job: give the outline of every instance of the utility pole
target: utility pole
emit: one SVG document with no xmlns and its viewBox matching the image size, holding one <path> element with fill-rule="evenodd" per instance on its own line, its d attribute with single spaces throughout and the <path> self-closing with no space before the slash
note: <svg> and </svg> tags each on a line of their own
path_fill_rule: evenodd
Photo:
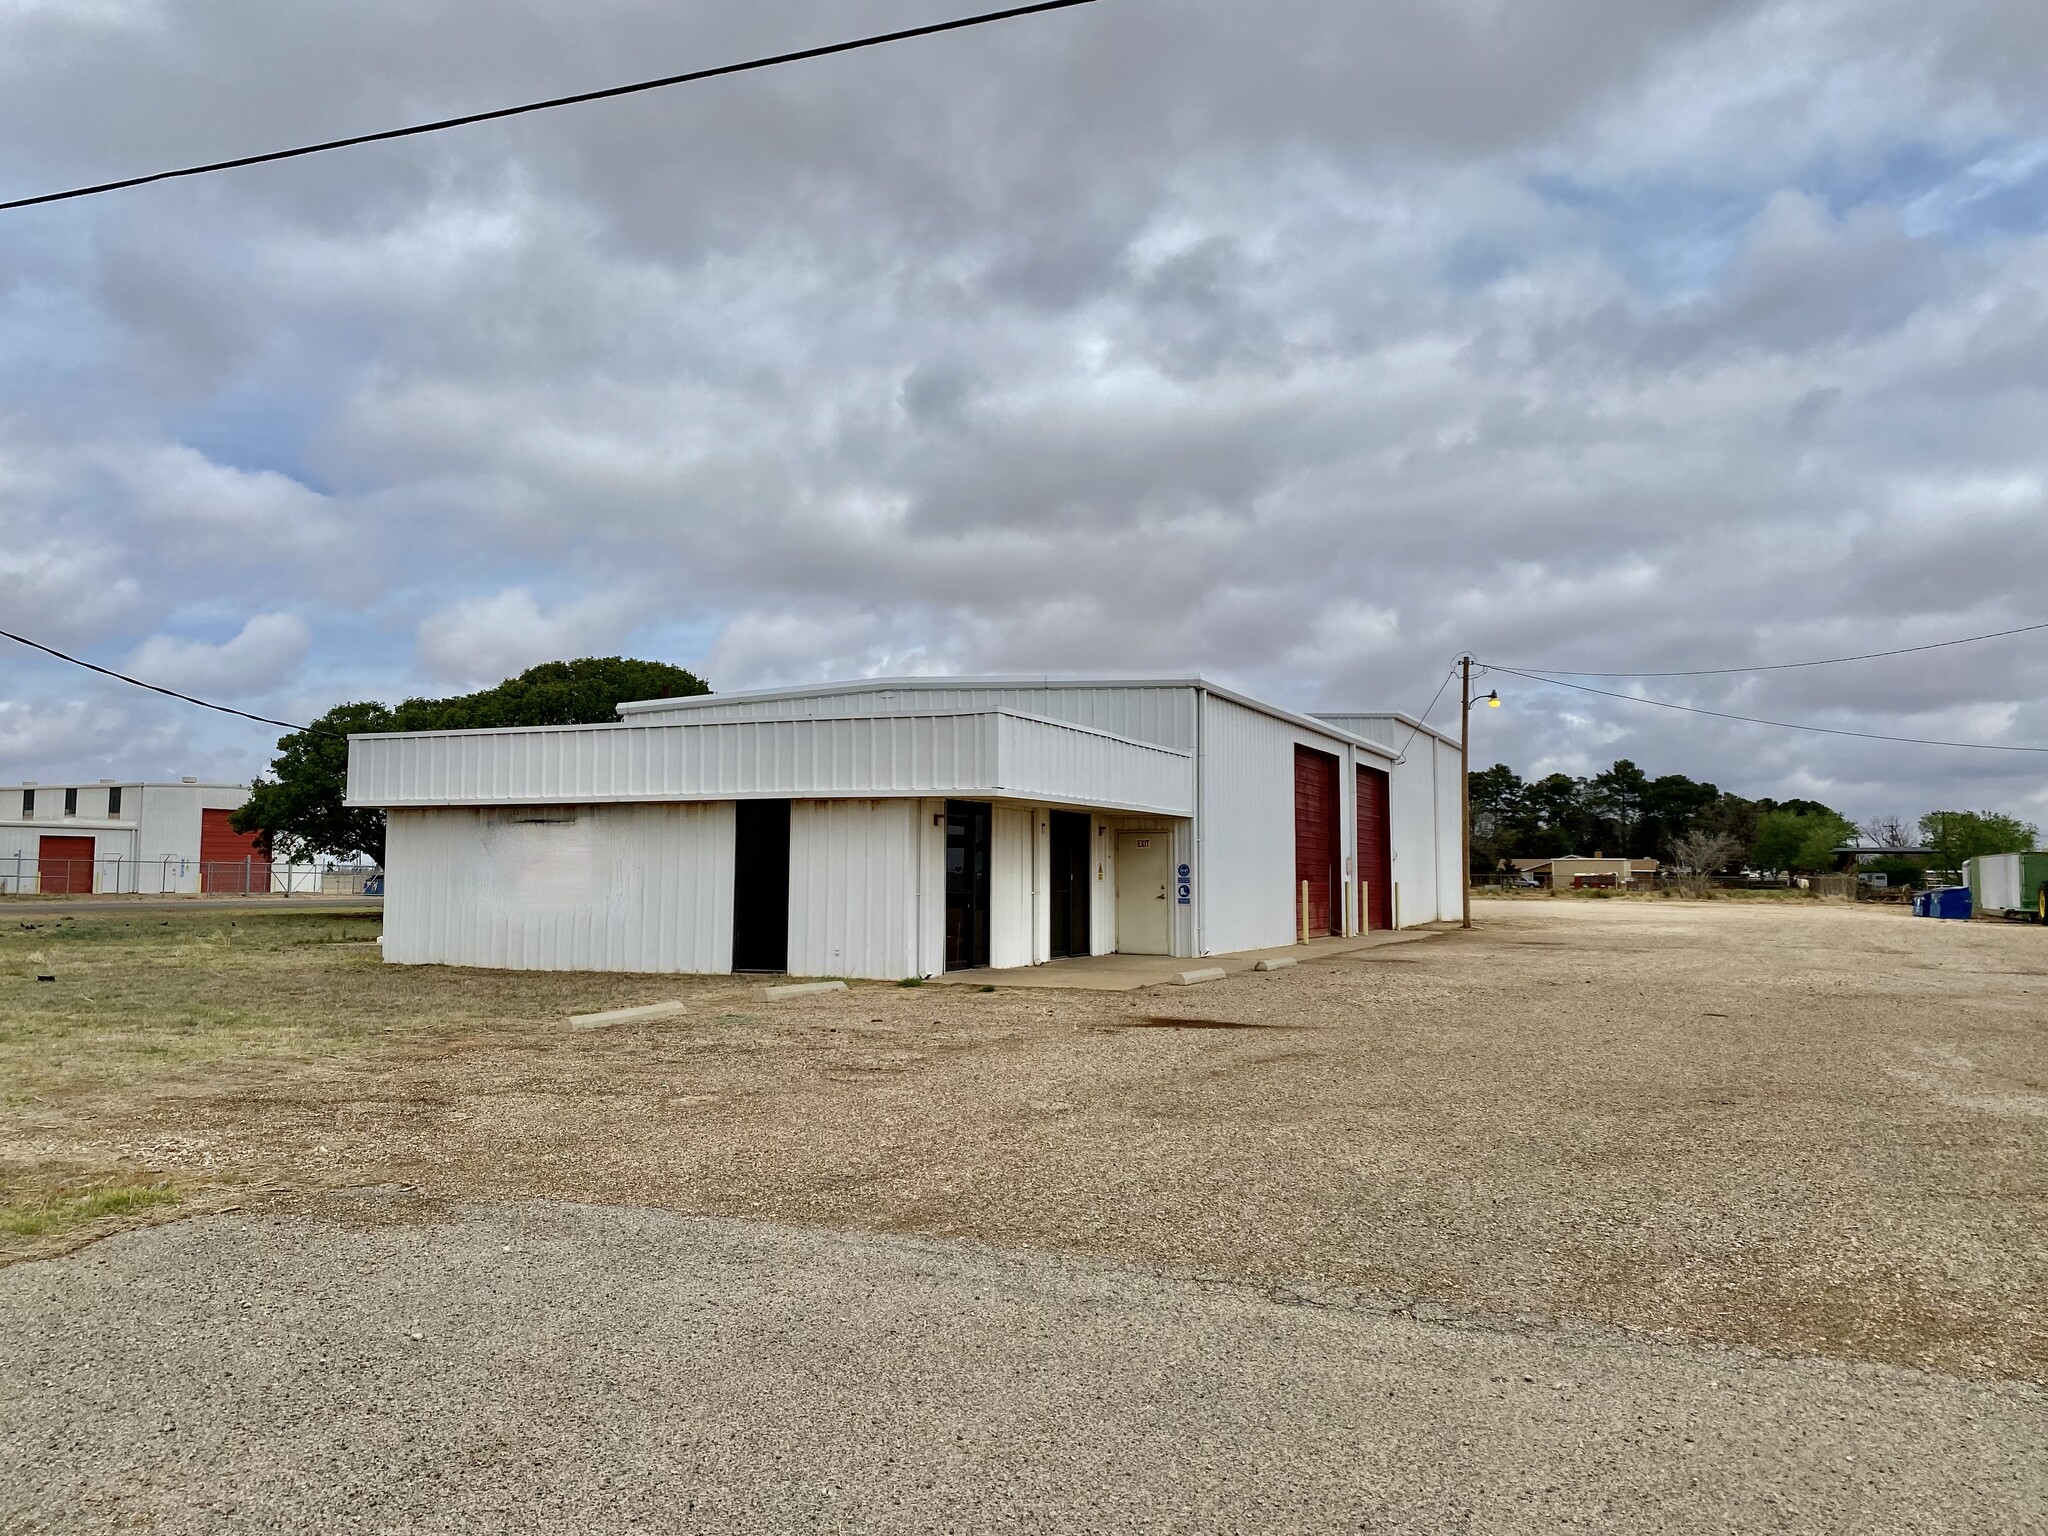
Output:
<svg viewBox="0 0 2048 1536">
<path fill-rule="evenodd" d="M 1459 664 L 1461 676 L 1461 732 L 1460 736 L 1462 929 L 1471 929 L 1471 822 L 1469 756 L 1469 744 L 1471 709 L 1471 679 L 1472 659 L 1469 654 L 1462 657 Z"/>
</svg>

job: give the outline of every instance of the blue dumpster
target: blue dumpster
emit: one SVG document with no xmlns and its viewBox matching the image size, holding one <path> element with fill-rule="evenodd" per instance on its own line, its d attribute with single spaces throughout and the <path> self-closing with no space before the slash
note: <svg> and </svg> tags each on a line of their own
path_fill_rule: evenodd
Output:
<svg viewBox="0 0 2048 1536">
<path fill-rule="evenodd" d="M 1916 894 L 1913 901 L 1913 914 L 1917 917 L 1968 920 L 1972 915 L 1971 891 L 1967 886 L 1935 888 Z"/>
</svg>

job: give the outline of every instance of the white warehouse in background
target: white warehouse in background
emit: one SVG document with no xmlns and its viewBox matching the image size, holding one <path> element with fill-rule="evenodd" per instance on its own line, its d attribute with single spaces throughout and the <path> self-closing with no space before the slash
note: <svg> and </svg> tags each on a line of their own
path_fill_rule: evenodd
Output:
<svg viewBox="0 0 2048 1536">
<path fill-rule="evenodd" d="M 384 957 L 389 961 L 521 968 L 724 973 L 733 970 L 894 979 L 1116 951 L 1194 957 L 1459 916 L 1457 757 L 1436 734 L 1394 715 L 1343 717 L 1412 734 L 1415 752 L 1188 677 L 1107 681 L 1022 678 L 885 680 L 622 704 L 619 724 L 354 736 L 349 752 L 348 804 L 387 811 Z"/>
<path fill-rule="evenodd" d="M 189 776 L 176 782 L 27 783 L 0 793 L 0 888 L 9 894 L 262 892 L 272 888 L 270 855 L 259 836 L 234 832 L 228 818 L 250 798 L 248 785 L 207 784 Z"/>
</svg>

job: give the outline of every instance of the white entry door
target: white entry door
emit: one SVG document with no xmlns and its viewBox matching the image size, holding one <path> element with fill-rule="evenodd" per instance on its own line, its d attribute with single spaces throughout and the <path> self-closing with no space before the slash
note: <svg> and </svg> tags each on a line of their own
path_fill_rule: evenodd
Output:
<svg viewBox="0 0 2048 1536">
<path fill-rule="evenodd" d="M 1170 955 L 1171 951 L 1171 835 L 1164 832 L 1124 832 L 1117 834 L 1117 951 L 1124 953 Z"/>
</svg>

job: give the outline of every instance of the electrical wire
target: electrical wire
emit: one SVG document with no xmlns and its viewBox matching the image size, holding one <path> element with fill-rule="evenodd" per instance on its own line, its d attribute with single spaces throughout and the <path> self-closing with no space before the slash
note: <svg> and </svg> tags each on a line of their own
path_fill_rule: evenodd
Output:
<svg viewBox="0 0 2048 1536">
<path fill-rule="evenodd" d="M 1803 669 L 1912 654 L 2048 630 L 2048 623 L 2039 623 L 2002 631 L 1913 646 L 1847 656 L 1778 664 L 1669 671 L 1594 671 L 1533 667 L 1526 668 L 1524 672 L 1555 676 L 1615 678 L 1660 678 L 1710 676 Z"/>
<path fill-rule="evenodd" d="M 1416 724 L 1410 727 L 1407 739 L 1396 753 L 1396 762 L 1405 763 L 1407 751 L 1419 734 L 1422 727 L 1426 725 L 1429 714 L 1440 700 L 1450 681 L 1457 673 L 1457 664 L 1453 663 L 1432 699 L 1420 716 L 1416 717 Z"/>
<path fill-rule="evenodd" d="M 108 193 L 153 183 L 285 160 L 650 91 L 924 37 L 1087 4 L 1096 0 L 1041 0 L 1031 4 L 632 83 L 467 114 L 419 124 L 142 175 L 0 202 L 0 212 Z"/>
<path fill-rule="evenodd" d="M 2048 746 L 1985 743 L 1909 737 L 1766 719 L 1678 704 L 1565 681 L 1561 679 L 1494 663 L 1487 665 L 1493 670 L 1540 683 L 1668 710 L 1739 722 L 1812 733 L 1892 743 L 2030 754 L 2048 754 Z"/>
<path fill-rule="evenodd" d="M 318 728 L 262 716 L 199 698 L 164 686 L 153 684 L 79 658 L 19 634 L 0 630 L 0 636 L 68 663 L 121 682 L 206 709 L 295 732 L 323 734 L 335 734 Z"/>
</svg>

